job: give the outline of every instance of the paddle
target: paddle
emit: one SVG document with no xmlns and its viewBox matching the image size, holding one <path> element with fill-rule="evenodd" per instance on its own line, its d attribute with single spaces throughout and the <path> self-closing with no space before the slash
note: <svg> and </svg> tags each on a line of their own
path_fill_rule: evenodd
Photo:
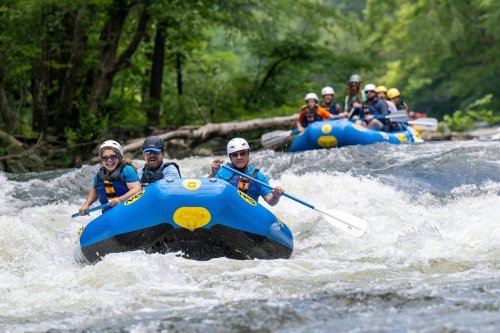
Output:
<svg viewBox="0 0 500 333">
<path fill-rule="evenodd" d="M 433 131 L 437 130 L 438 126 L 438 122 L 437 119 L 433 118 L 416 118 L 418 119 L 408 121 L 408 124 L 413 125 L 415 125 L 424 130 Z"/>
<path fill-rule="evenodd" d="M 292 129 L 294 130 L 284 131 L 276 131 L 268 133 L 262 135 L 261 139 L 261 143 L 263 147 L 268 148 L 276 145 L 282 142 L 292 135 L 296 134 L 298 133 L 298 129 Z"/>
<path fill-rule="evenodd" d="M 88 209 L 84 211 L 85 214 L 89 214 L 91 212 L 105 208 L 109 206 L 109 204 L 108 203 L 92 208 Z M 74 217 L 82 216 L 78 213 L 75 213 L 71 215 L 71 218 L 76 218 Z"/>
<path fill-rule="evenodd" d="M 394 112 L 388 115 L 382 116 L 375 116 L 375 118 L 380 119 L 389 119 L 393 122 L 407 122 L 409 118 L 408 115 L 408 113 L 404 110 L 399 110 L 396 112 Z"/>
<path fill-rule="evenodd" d="M 291 199 L 325 215 L 325 219 L 333 226 L 353 236 L 358 237 L 362 236 L 367 231 L 367 222 L 360 218 L 339 210 L 331 209 L 321 209 L 292 196 L 284 192 L 283 195 Z M 250 176 L 240 172 L 226 165 L 222 165 L 223 168 L 255 182 L 267 188 L 272 189 L 270 185 L 262 182 Z"/>
</svg>

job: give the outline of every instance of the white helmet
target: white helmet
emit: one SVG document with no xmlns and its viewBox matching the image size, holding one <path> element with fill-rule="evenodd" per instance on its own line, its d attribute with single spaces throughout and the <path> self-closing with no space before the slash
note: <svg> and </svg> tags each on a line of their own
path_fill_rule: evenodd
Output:
<svg viewBox="0 0 500 333">
<path fill-rule="evenodd" d="M 349 79 L 349 83 L 353 82 L 355 83 L 359 83 L 361 82 L 361 78 L 358 74 L 355 74 L 351 75 Z"/>
<path fill-rule="evenodd" d="M 366 86 L 365 84 L 363 91 L 376 91 L 376 86 L 373 84 L 367 84 Z"/>
<path fill-rule="evenodd" d="M 112 140 L 108 140 L 104 142 L 103 142 L 100 147 L 99 150 L 99 154 L 101 157 L 101 153 L 103 149 L 104 148 L 113 148 L 117 150 L 118 150 L 119 158 L 122 158 L 123 154 L 122 146 L 116 141 Z"/>
<path fill-rule="evenodd" d="M 227 152 L 228 156 L 232 153 L 237 151 L 246 150 L 250 151 L 250 147 L 248 143 L 245 139 L 241 138 L 233 138 L 235 139 L 230 140 L 227 145 Z"/>
<path fill-rule="evenodd" d="M 321 94 L 322 96 L 329 95 L 334 95 L 335 93 L 333 88 L 328 86 L 326 87 L 325 87 L 321 90 Z"/>
<path fill-rule="evenodd" d="M 313 99 L 317 101 L 315 102 L 319 102 L 318 96 L 314 93 L 308 93 L 307 95 L 306 93 L 305 100 L 306 102 L 311 99 Z"/>
</svg>

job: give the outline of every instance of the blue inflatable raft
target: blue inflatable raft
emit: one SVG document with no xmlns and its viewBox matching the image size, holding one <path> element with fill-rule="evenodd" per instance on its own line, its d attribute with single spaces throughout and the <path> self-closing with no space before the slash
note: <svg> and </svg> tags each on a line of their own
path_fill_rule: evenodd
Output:
<svg viewBox="0 0 500 333">
<path fill-rule="evenodd" d="M 315 122 L 306 127 L 305 131 L 296 137 L 291 144 L 291 152 L 326 148 L 341 147 L 351 145 L 355 145 L 370 144 L 378 142 L 387 142 L 392 144 L 396 144 L 404 142 L 409 142 L 422 141 L 420 134 L 416 131 L 410 128 L 404 130 L 392 132 L 388 132 L 372 130 L 355 124 L 345 119 L 339 120 L 327 120 Z"/>
<path fill-rule="evenodd" d="M 86 226 L 81 234 L 75 254 L 76 261 L 93 263 L 110 253 L 140 250 L 150 253 L 182 252 L 185 257 L 198 260 L 206 260 L 218 257 L 226 257 L 234 259 L 266 259 L 289 258 L 293 249 L 293 237 L 288 227 L 267 209 L 223 180 L 211 178 L 199 178 L 197 179 L 162 179 L 153 184 L 92 221 Z"/>
</svg>

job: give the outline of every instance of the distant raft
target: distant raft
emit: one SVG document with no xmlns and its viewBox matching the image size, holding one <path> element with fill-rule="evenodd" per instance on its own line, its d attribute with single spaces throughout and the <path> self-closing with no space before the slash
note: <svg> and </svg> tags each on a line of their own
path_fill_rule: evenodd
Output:
<svg viewBox="0 0 500 333">
<path fill-rule="evenodd" d="M 353 123 L 344 119 L 339 120 L 328 120 L 315 122 L 306 127 L 305 131 L 293 139 L 290 150 L 293 152 L 310 150 L 328 148 L 370 144 L 378 142 L 387 142 L 393 144 L 398 144 L 404 142 L 421 142 L 423 141 L 419 133 L 410 127 L 401 131 L 388 132 L 373 130 Z"/>
<path fill-rule="evenodd" d="M 268 259 L 289 258 L 293 250 L 293 237 L 288 227 L 266 208 L 223 180 L 212 178 L 198 178 L 194 179 L 162 179 L 153 184 L 92 221 L 82 231 L 75 253 L 76 260 L 80 262 L 93 263 L 110 253 L 140 250 L 150 253 L 180 252 L 189 259 L 204 260 L 220 257 L 236 259 Z"/>
</svg>

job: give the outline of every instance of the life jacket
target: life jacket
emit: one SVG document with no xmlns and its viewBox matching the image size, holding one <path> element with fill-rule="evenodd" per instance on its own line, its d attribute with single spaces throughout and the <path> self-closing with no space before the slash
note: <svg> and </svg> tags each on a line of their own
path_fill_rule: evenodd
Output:
<svg viewBox="0 0 500 333">
<path fill-rule="evenodd" d="M 323 100 L 320 104 L 321 107 L 327 109 L 332 115 L 336 115 L 340 114 L 340 110 L 338 110 L 336 106 L 337 106 L 334 100 L 333 99 L 329 105 L 327 105 Z"/>
<path fill-rule="evenodd" d="M 150 185 L 151 184 L 158 180 L 162 179 L 163 177 L 163 170 L 171 165 L 173 165 L 177 170 L 180 177 L 180 169 L 179 167 L 176 163 L 172 162 L 168 162 L 170 163 L 165 163 L 160 167 L 155 170 L 150 170 L 146 165 L 143 167 L 141 179 L 141 183 Z"/>
<path fill-rule="evenodd" d="M 367 115 L 372 115 L 376 116 L 379 115 L 378 110 L 376 107 L 376 106 L 378 103 L 378 99 L 371 103 L 368 101 L 362 104 L 362 112 L 360 118 L 366 118 Z"/>
<path fill-rule="evenodd" d="M 406 110 L 403 100 L 400 99 L 396 104 L 396 106 L 395 104 L 397 110 L 399 111 L 400 110 Z"/>
<path fill-rule="evenodd" d="M 311 110 L 306 106 L 301 109 L 301 111 L 304 116 L 302 120 L 301 124 L 303 127 L 307 127 L 309 123 L 310 123 L 323 120 L 322 117 L 319 116 L 317 112 L 319 107 L 315 106 L 313 110 Z"/>
<path fill-rule="evenodd" d="M 129 191 L 126 182 L 122 179 L 121 174 L 126 164 L 122 164 L 116 168 L 110 176 L 106 175 L 106 169 L 103 167 L 101 167 L 97 175 L 97 183 L 95 187 L 99 200 L 101 204 L 106 204 L 109 200 L 123 195 Z M 107 207 L 103 209 L 104 213 L 112 207 Z"/>
<path fill-rule="evenodd" d="M 242 192 L 246 194 L 256 201 L 258 201 L 259 195 L 259 185 L 255 182 L 243 177 L 236 174 L 232 174 L 234 175 L 227 181 L 232 185 Z M 259 171 L 260 170 L 256 168 L 250 176 L 255 179 Z"/>
</svg>

